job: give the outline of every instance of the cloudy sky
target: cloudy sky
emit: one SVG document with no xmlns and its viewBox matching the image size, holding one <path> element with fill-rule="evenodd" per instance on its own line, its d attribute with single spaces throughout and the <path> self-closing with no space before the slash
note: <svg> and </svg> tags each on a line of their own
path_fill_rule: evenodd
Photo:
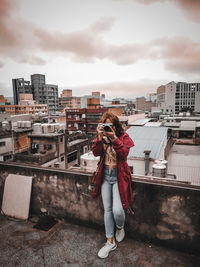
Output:
<svg viewBox="0 0 200 267">
<path fill-rule="evenodd" d="M 30 81 L 30 75 L 34 73 L 46 74 L 46 83 L 58 84 L 60 92 L 63 88 L 73 88 L 73 95 L 84 95 L 96 90 L 106 94 L 107 98 L 116 97 L 132 97 L 144 95 L 151 92 L 156 92 L 157 86 L 173 81 L 200 82 L 200 0 L 195 0 L 0 0 L 0 93 L 6 96 L 12 96 L 12 78 L 24 78 Z"/>
</svg>

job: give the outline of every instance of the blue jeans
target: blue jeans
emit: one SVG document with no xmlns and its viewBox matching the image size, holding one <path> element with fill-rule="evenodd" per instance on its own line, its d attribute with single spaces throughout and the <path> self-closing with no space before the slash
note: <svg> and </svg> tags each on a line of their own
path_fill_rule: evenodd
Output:
<svg viewBox="0 0 200 267">
<path fill-rule="evenodd" d="M 102 197 L 104 209 L 104 218 L 106 237 L 110 238 L 114 237 L 114 231 L 115 223 L 118 228 L 122 228 L 124 227 L 125 219 L 125 213 L 123 208 L 122 205 L 119 193 L 117 179 L 117 169 L 113 168 L 110 173 L 108 167 L 104 167 L 103 173 L 104 175 L 104 181 L 102 185 L 101 190 Z"/>
</svg>

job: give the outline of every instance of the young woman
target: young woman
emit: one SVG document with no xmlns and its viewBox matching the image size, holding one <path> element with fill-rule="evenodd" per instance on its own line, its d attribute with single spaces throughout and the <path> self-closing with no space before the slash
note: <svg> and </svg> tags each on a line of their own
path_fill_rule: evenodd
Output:
<svg viewBox="0 0 200 267">
<path fill-rule="evenodd" d="M 95 183 L 95 188 L 92 194 L 94 198 L 101 193 L 104 209 L 104 214 L 105 232 L 107 240 L 106 244 L 99 250 L 98 255 L 101 258 L 106 258 L 112 250 L 116 249 L 117 245 L 116 244 L 115 239 L 119 242 L 123 241 L 125 234 L 124 228 L 125 218 L 125 214 L 124 210 L 130 211 L 130 204 L 133 200 L 131 186 L 131 173 L 126 160 L 129 152 L 130 147 L 135 146 L 132 140 L 129 136 L 123 129 L 118 117 L 112 113 L 108 112 L 104 113 L 97 127 L 97 136 L 94 141 L 93 146 L 93 152 L 94 156 L 100 156 L 99 167 L 97 177 Z M 115 238 L 114 237 L 115 224 L 116 224 L 116 228 Z"/>
</svg>

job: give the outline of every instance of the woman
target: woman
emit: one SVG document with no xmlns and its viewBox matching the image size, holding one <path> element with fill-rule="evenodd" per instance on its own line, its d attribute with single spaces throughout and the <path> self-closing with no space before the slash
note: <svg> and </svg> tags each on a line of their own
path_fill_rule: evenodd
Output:
<svg viewBox="0 0 200 267">
<path fill-rule="evenodd" d="M 116 249 L 117 246 L 115 242 L 115 237 L 118 242 L 123 241 L 125 234 L 124 228 L 125 218 L 125 214 L 124 210 L 130 211 L 130 204 L 133 200 L 131 186 L 131 173 L 126 160 L 129 152 L 130 147 L 135 146 L 132 140 L 129 136 L 123 129 L 121 124 L 117 116 L 110 112 L 104 113 L 97 127 L 97 136 L 94 141 L 93 146 L 93 152 L 94 156 L 100 156 L 100 160 L 98 164 L 99 167 L 97 177 L 95 183 L 95 188 L 92 194 L 94 198 L 101 193 L 104 207 L 104 216 L 105 230 L 107 241 L 105 245 L 99 250 L 98 255 L 101 258 L 106 258 L 112 250 Z M 114 239 L 114 233 L 115 223 L 116 225 L 116 233 Z"/>
</svg>

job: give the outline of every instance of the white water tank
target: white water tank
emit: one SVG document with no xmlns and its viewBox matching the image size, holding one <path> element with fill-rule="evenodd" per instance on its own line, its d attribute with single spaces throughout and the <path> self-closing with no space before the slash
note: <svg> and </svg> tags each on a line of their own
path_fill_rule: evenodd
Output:
<svg viewBox="0 0 200 267">
<path fill-rule="evenodd" d="M 9 130 L 10 128 L 9 122 L 7 121 L 3 121 L 2 124 L 2 128 L 5 130 Z"/>
<path fill-rule="evenodd" d="M 21 121 L 17 121 L 17 128 L 21 128 Z"/>
<path fill-rule="evenodd" d="M 25 121 L 21 121 L 21 128 L 25 128 L 25 124 L 26 122 Z"/>
<path fill-rule="evenodd" d="M 82 170 L 90 172 L 94 172 L 97 168 L 97 164 L 99 160 L 100 157 L 94 157 L 93 153 L 92 152 L 91 150 L 90 152 L 86 153 L 82 155 L 81 155 L 80 159 L 80 163 L 81 169 Z"/>
<path fill-rule="evenodd" d="M 155 165 L 154 163 L 152 167 L 153 175 L 153 176 L 158 177 L 160 177 L 165 178 L 167 174 L 167 170 L 166 165 L 165 165 L 161 163 L 155 163 Z"/>
</svg>

